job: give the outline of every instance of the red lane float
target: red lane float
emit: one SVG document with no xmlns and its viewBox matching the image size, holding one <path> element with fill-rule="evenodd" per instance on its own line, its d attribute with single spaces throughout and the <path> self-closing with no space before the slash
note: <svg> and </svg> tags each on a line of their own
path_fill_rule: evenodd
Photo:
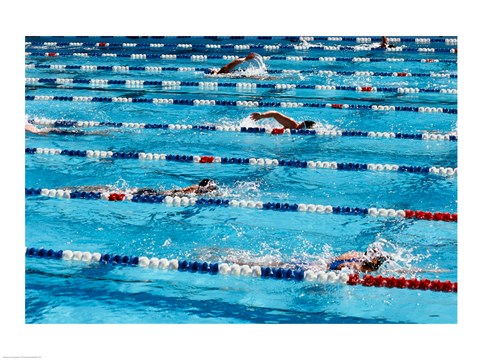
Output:
<svg viewBox="0 0 480 360">
<path fill-rule="evenodd" d="M 124 197 L 125 199 L 125 194 L 118 193 L 120 194 L 115 193 L 111 193 L 109 196 L 108 200 L 111 201 L 123 201 Z"/>
<path fill-rule="evenodd" d="M 335 108 L 341 109 L 343 108 L 343 104 L 332 104 L 332 106 L 330 107 Z"/>
<path fill-rule="evenodd" d="M 409 279 L 405 279 L 404 277 L 396 278 L 392 276 L 391 277 L 373 276 L 369 274 L 364 275 L 362 279 L 360 278 L 359 274 L 350 274 L 347 284 L 353 286 L 360 285 L 368 287 L 381 287 L 394 288 L 420 290 L 429 290 L 439 292 L 457 292 L 458 288 L 458 282 L 453 283 L 449 280 L 445 281 L 424 279 L 419 280 L 415 278 Z"/>
<path fill-rule="evenodd" d="M 395 74 L 397 75 L 395 76 L 400 77 L 405 77 L 409 75 L 405 72 L 400 72 Z"/>
<path fill-rule="evenodd" d="M 200 159 L 200 163 L 212 163 L 214 161 L 214 157 L 212 156 L 202 156 Z"/>
<path fill-rule="evenodd" d="M 285 129 L 283 128 L 276 128 L 272 129 L 272 130 L 271 134 L 275 135 L 284 134 Z"/>
<path fill-rule="evenodd" d="M 361 88 L 361 91 L 364 92 L 370 92 L 372 91 L 372 87 L 370 86 L 365 86 Z"/>
<path fill-rule="evenodd" d="M 427 220 L 451 222 L 457 222 L 458 217 L 457 213 L 441 213 L 439 212 L 433 213 L 426 211 L 420 211 L 408 210 L 409 209 L 405 210 L 405 218 L 414 218 L 422 220 Z"/>
</svg>

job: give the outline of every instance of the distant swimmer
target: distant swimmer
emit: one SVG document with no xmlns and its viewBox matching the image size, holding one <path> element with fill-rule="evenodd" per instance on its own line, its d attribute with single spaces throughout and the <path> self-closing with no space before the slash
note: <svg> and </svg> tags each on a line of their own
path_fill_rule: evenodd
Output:
<svg viewBox="0 0 480 360">
<path fill-rule="evenodd" d="M 216 183 L 212 179 L 204 178 L 198 184 L 194 184 L 184 188 L 178 189 L 165 190 L 161 190 L 145 188 L 134 188 L 132 194 L 135 195 L 172 195 L 182 195 L 193 194 L 200 195 L 205 194 L 212 193 L 216 191 L 218 187 Z"/>
<path fill-rule="evenodd" d="M 265 64 L 263 62 L 262 57 L 258 54 L 254 53 L 250 53 L 245 57 L 236 59 L 219 69 L 211 69 L 209 76 L 220 76 L 225 75 L 231 78 L 248 78 L 262 80 L 271 80 L 278 79 L 278 77 L 268 75 Z M 250 67 L 242 71 L 233 71 L 237 66 L 245 62 L 254 60 L 258 66 L 250 68 Z"/>
<path fill-rule="evenodd" d="M 104 135 L 108 133 L 105 131 L 95 131 L 87 132 L 82 130 L 74 129 L 62 129 L 51 127 L 38 128 L 34 125 L 25 122 L 25 132 L 31 133 L 44 136 L 51 134 L 62 135 Z"/>
<path fill-rule="evenodd" d="M 204 178 L 197 184 L 190 185 L 190 186 L 178 189 L 164 190 L 149 188 L 133 188 L 124 190 L 125 193 L 133 195 L 148 196 L 159 196 L 163 195 L 165 196 L 186 195 L 190 194 L 194 195 L 213 194 L 219 188 L 213 179 Z M 66 188 L 66 189 L 79 191 L 94 192 L 100 192 L 111 191 L 112 189 L 108 187 L 104 186 L 82 186 L 78 187 Z"/>
<path fill-rule="evenodd" d="M 242 58 L 238 58 L 232 61 L 226 65 L 219 69 L 213 69 L 212 72 L 213 75 L 224 74 L 231 73 L 234 69 L 234 68 L 243 63 L 247 61 L 252 60 L 258 55 L 254 53 L 249 53 L 246 57 Z"/>
<path fill-rule="evenodd" d="M 381 39 L 380 47 L 384 49 L 389 48 L 395 48 L 395 45 L 393 45 L 389 44 L 389 41 L 387 37 L 383 36 L 382 37 L 382 41 Z"/>
<path fill-rule="evenodd" d="M 250 118 L 256 121 L 267 118 L 272 118 L 282 125 L 286 129 L 311 129 L 315 125 L 315 121 L 304 121 L 299 123 L 293 119 L 279 112 L 275 111 L 269 111 L 262 113 L 255 112 L 250 114 Z"/>
</svg>

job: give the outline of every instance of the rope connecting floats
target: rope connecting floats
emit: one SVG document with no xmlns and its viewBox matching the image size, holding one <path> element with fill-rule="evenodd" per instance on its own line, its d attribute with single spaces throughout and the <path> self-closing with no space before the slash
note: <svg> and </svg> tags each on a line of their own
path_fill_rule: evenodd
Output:
<svg viewBox="0 0 480 360">
<path fill-rule="evenodd" d="M 151 160 L 158 161 L 162 160 L 189 163 L 199 163 L 204 164 L 208 163 L 225 164 L 230 164 L 273 167 L 280 166 L 316 169 L 326 169 L 350 171 L 386 171 L 410 173 L 442 175 L 443 176 L 457 176 L 457 168 L 447 167 L 432 167 L 410 166 L 391 164 L 379 164 L 343 163 L 319 161 L 283 160 L 264 158 L 231 158 L 216 156 L 180 155 L 149 153 L 132 151 L 130 152 L 119 152 L 95 150 L 76 150 L 40 148 L 25 148 L 25 154 L 34 154 L 59 155 L 75 157 L 123 159 Z"/>
<path fill-rule="evenodd" d="M 203 44 L 181 43 L 139 43 L 125 42 L 121 43 L 115 42 L 88 42 L 84 43 L 60 42 L 27 42 L 24 48 L 37 47 L 53 47 L 57 48 L 62 47 L 79 46 L 103 48 L 144 48 L 155 49 L 164 48 L 182 50 L 219 50 L 224 49 L 240 51 L 256 50 L 273 51 L 286 50 L 309 51 L 307 50 L 322 51 L 353 51 L 357 52 L 364 51 L 380 51 L 384 52 L 388 51 L 401 52 L 425 52 L 456 53 L 456 49 L 432 47 L 404 47 L 386 48 L 357 47 L 337 45 L 299 44 L 275 44 L 271 45 L 249 44 Z M 369 42 L 362 42 L 362 44 L 369 44 Z M 426 42 L 421 45 L 427 45 L 430 44 Z"/>
<path fill-rule="evenodd" d="M 234 200 L 215 198 L 204 198 L 157 195 L 135 195 L 123 193 L 109 192 L 92 192 L 71 190 L 55 189 L 45 189 L 25 188 L 25 196 L 42 196 L 60 199 L 73 199 L 119 201 L 128 201 L 140 203 L 158 204 L 163 203 L 170 206 L 202 206 L 235 207 L 263 210 L 269 210 L 287 212 L 306 212 L 322 214 L 352 215 L 378 217 L 394 219 L 408 219 L 449 222 L 457 222 L 458 213 L 438 212 L 432 213 L 432 212 L 408 209 L 404 210 L 400 210 L 380 208 L 364 208 L 326 205 L 308 204 L 295 204 L 239 200 Z"/>
<path fill-rule="evenodd" d="M 177 89 L 183 86 L 192 87 L 198 87 L 202 90 L 218 90 L 219 87 L 234 87 L 238 90 L 254 90 L 257 88 L 276 89 L 280 90 L 291 89 L 307 89 L 331 91 L 381 92 L 393 92 L 401 94 L 432 93 L 453 94 L 457 94 L 457 89 L 436 89 L 430 88 L 400 87 L 396 88 L 392 87 L 353 86 L 325 85 L 303 84 L 283 84 L 279 83 L 275 84 L 263 83 L 250 83 L 240 82 L 236 83 L 226 82 L 208 82 L 186 81 L 160 81 L 112 79 L 84 79 L 62 78 L 25 78 L 25 85 L 48 84 L 62 85 L 75 84 L 88 84 L 97 87 L 102 87 L 110 85 L 124 85 L 128 87 L 159 86 L 165 87 L 170 89 L 173 87 Z"/>
<path fill-rule="evenodd" d="M 219 262 L 208 262 L 161 258 L 141 256 L 135 256 L 94 253 L 84 251 L 58 250 L 39 248 L 26 248 L 25 253 L 26 257 L 33 257 L 46 259 L 76 262 L 80 264 L 100 264 L 114 266 L 136 267 L 146 269 L 155 269 L 215 275 L 220 274 L 226 276 L 260 277 L 266 279 L 315 282 L 325 284 L 357 285 L 393 288 L 456 293 L 458 289 L 458 282 L 411 278 L 411 279 L 367 275 L 360 278 L 359 274 L 342 272 L 305 270 L 299 267 L 293 268 L 276 268 L 223 263 Z"/>
<path fill-rule="evenodd" d="M 260 134 L 269 133 L 273 135 L 289 134 L 294 135 L 306 135 L 329 136 L 335 137 L 338 136 L 359 137 L 374 138 L 399 139 L 430 140 L 447 141 L 457 141 L 459 136 L 450 134 L 430 133 L 414 134 L 386 132 L 370 132 L 350 130 L 341 130 L 285 129 L 277 128 L 270 130 L 263 127 L 246 127 L 222 125 L 211 126 L 207 125 L 162 124 L 156 123 L 151 124 L 143 123 L 114 122 L 82 121 L 56 120 L 40 119 L 31 119 L 27 121 L 32 124 L 57 127 L 76 127 L 85 128 L 90 127 L 135 128 L 173 130 L 186 130 L 217 131 L 251 133 Z"/>
<path fill-rule="evenodd" d="M 25 57 L 62 57 L 66 56 L 83 57 L 109 57 L 128 58 L 136 60 L 157 59 L 165 60 L 188 59 L 195 61 L 205 61 L 208 59 L 213 59 L 232 60 L 238 57 L 234 55 L 197 55 L 175 54 L 132 54 L 120 53 L 88 52 L 26 52 Z M 296 56 L 262 56 L 262 59 L 268 61 L 309 61 L 332 62 L 409 62 L 432 63 L 457 63 L 457 60 L 439 59 L 419 59 L 397 58 L 379 58 L 357 57 L 318 57 Z"/>
<path fill-rule="evenodd" d="M 212 68 L 182 67 L 170 67 L 148 66 L 127 66 L 83 65 L 76 65 L 54 64 L 50 65 L 38 64 L 25 64 L 25 69 L 48 69 L 60 71 L 70 70 L 95 71 L 112 71 L 117 72 L 140 71 L 152 72 L 173 71 L 193 71 L 210 73 Z M 424 73 L 396 72 L 353 71 L 341 71 L 319 70 L 283 70 L 267 69 L 268 74 L 291 73 L 291 72 L 300 73 L 317 74 L 320 76 L 366 76 L 399 77 L 432 77 L 453 78 L 457 78 L 457 74 L 449 73 L 434 73 L 436 72 Z"/>
<path fill-rule="evenodd" d="M 119 97 L 99 97 L 77 96 L 32 96 L 28 95 L 24 97 L 26 101 L 56 101 L 79 102 L 104 102 L 127 103 L 143 103 L 183 105 L 192 106 L 220 106 L 253 107 L 276 107 L 289 108 L 306 107 L 335 109 L 379 111 L 401 111 L 427 113 L 436 113 L 457 114 L 457 108 L 416 107 L 387 105 L 368 105 L 346 104 L 316 103 L 288 102 L 239 101 L 212 100 L 194 99 L 143 98 Z"/>
<path fill-rule="evenodd" d="M 125 38 L 146 40 L 155 39 L 199 39 L 222 40 L 277 40 L 300 41 L 338 41 L 364 43 L 379 42 L 382 38 L 378 36 L 374 37 L 367 37 L 315 36 L 128 36 Z M 409 36 L 402 37 L 387 37 L 390 43 L 413 42 L 420 44 L 427 44 L 432 42 L 441 43 L 445 43 L 445 45 L 457 45 L 457 37 L 452 37 L 446 38 L 442 36 L 434 37 L 421 37 L 421 38 Z M 98 38 L 98 36 L 68 36 L 68 38 L 82 39 L 87 38 Z M 81 46 L 85 43 L 73 42 L 68 42 L 73 46 Z M 108 38 L 119 38 L 119 36 L 101 36 L 99 37 L 104 39 Z M 64 38 L 64 36 L 57 36 L 60 38 Z"/>
</svg>

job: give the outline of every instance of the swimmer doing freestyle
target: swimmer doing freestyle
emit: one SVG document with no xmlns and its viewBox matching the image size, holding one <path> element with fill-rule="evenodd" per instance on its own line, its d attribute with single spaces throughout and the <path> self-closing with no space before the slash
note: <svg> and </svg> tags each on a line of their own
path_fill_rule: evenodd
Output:
<svg viewBox="0 0 480 360">
<path fill-rule="evenodd" d="M 270 118 L 274 119 L 286 129 L 310 129 L 314 127 L 315 123 L 314 121 L 304 121 L 299 123 L 292 118 L 285 115 L 279 112 L 275 111 L 268 111 L 263 113 L 255 112 L 250 114 L 250 118 L 256 121 L 263 119 Z"/>
<path fill-rule="evenodd" d="M 234 69 L 234 68 L 243 63 L 253 59 L 258 55 L 254 53 L 249 53 L 246 57 L 242 58 L 238 58 L 232 61 L 226 65 L 219 69 L 213 69 L 211 73 L 214 75 L 231 73 Z"/>
<path fill-rule="evenodd" d="M 238 77 L 243 78 L 243 77 L 252 78 L 260 80 L 265 80 L 269 79 L 272 80 L 278 78 L 271 76 L 265 75 L 266 70 L 262 61 L 262 57 L 258 54 L 254 53 L 250 53 L 245 57 L 236 59 L 219 69 L 211 69 L 209 75 L 217 76 L 220 75 L 232 74 L 234 77 Z M 233 72 L 234 69 L 241 64 L 251 60 L 255 60 L 259 61 L 262 66 L 257 70 L 262 70 L 260 73 L 256 72 L 251 73 L 243 72 Z"/>
<path fill-rule="evenodd" d="M 243 265 L 269 267 L 277 267 L 295 269 L 300 268 L 304 270 L 323 271 L 329 270 L 334 271 L 340 271 L 344 269 L 359 273 L 371 273 L 379 271 L 383 265 L 389 263 L 387 270 L 399 273 L 419 273 L 428 272 L 435 273 L 446 272 L 449 270 L 443 269 L 424 269 L 407 267 L 401 268 L 395 261 L 393 255 L 383 250 L 380 246 L 370 245 L 365 252 L 357 251 L 350 251 L 326 260 L 322 259 L 307 262 L 289 261 L 282 261 L 268 255 L 263 255 L 260 257 L 252 257 L 252 255 L 243 253 L 237 250 L 229 249 L 226 256 L 222 260 L 223 262 Z M 218 261 L 218 249 L 215 249 L 214 255 Z M 207 251 L 205 259 L 209 261 L 210 251 Z"/>
<path fill-rule="evenodd" d="M 125 190 L 125 193 L 133 195 L 146 196 L 159 196 L 164 195 L 164 196 L 187 195 L 192 195 L 213 194 L 218 188 L 217 184 L 211 179 L 206 178 L 201 180 L 198 184 L 194 184 L 184 188 L 176 189 L 164 190 L 149 188 L 133 188 Z M 112 191 L 112 189 L 108 187 L 104 186 L 81 186 L 79 187 L 72 187 L 64 189 L 66 190 L 70 190 L 92 192 L 101 192 Z"/>
<path fill-rule="evenodd" d="M 33 124 L 25 123 L 25 132 L 30 133 L 37 135 L 46 136 L 50 134 L 61 135 L 80 135 L 78 136 L 85 135 L 105 135 L 108 133 L 105 131 L 91 131 L 87 132 L 82 130 L 74 129 L 61 129 L 50 127 L 39 128 Z"/>
</svg>

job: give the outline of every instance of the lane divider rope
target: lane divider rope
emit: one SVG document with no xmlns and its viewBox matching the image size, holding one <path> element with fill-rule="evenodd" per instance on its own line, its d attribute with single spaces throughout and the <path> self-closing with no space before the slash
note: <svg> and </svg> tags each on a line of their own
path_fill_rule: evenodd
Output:
<svg viewBox="0 0 480 360">
<path fill-rule="evenodd" d="M 89 72 L 96 71 L 111 71 L 118 72 L 141 71 L 151 72 L 174 71 L 184 72 L 186 71 L 211 73 L 211 68 L 183 67 L 171 67 L 149 66 L 133 66 L 115 65 L 111 66 L 105 65 L 77 65 L 55 64 L 48 65 L 31 63 L 25 65 L 25 69 L 48 69 L 60 71 L 73 70 L 80 70 Z M 438 73 L 434 72 L 426 73 L 394 72 L 355 71 L 341 71 L 319 70 L 281 70 L 269 69 L 266 71 L 270 74 L 276 74 L 288 72 L 295 72 L 302 73 L 317 74 L 320 76 L 361 76 L 416 77 L 456 78 L 457 78 L 457 74 L 449 73 Z"/>
<path fill-rule="evenodd" d="M 129 39 L 141 39 L 148 43 L 150 39 L 154 40 L 161 39 L 199 39 L 222 40 L 277 40 L 300 41 L 337 41 L 363 43 L 379 42 L 383 39 L 379 36 L 369 37 L 329 36 L 140 36 L 127 37 Z M 457 37 L 449 37 L 439 36 L 424 37 L 402 36 L 398 37 L 387 37 L 390 43 L 413 42 L 422 44 L 426 44 L 435 42 L 440 43 L 445 43 L 445 45 L 456 45 L 458 40 Z M 99 38 L 98 36 L 68 36 L 68 38 L 78 39 Z M 99 36 L 103 39 L 111 38 L 115 39 L 122 38 L 122 36 Z M 68 42 L 74 46 L 81 46 L 85 43 L 76 43 Z M 55 36 L 61 38 L 65 38 L 65 36 Z"/>
<path fill-rule="evenodd" d="M 435 141 L 458 141 L 458 136 L 451 134 L 444 134 L 437 132 L 417 134 L 386 132 L 382 132 L 347 130 L 341 130 L 287 129 L 275 128 L 271 130 L 264 127 L 245 127 L 229 125 L 198 125 L 147 123 L 115 122 L 105 121 L 100 122 L 89 120 L 82 121 L 66 120 L 34 119 L 30 119 L 27 121 L 31 124 L 54 127 L 76 127 L 83 128 L 92 127 L 133 128 L 172 130 L 186 130 L 217 131 L 251 133 L 259 134 L 268 133 L 275 135 L 285 134 L 298 135 L 306 135 L 329 136 L 335 137 L 340 136 L 372 138 L 401 139 L 407 139 Z"/>
<path fill-rule="evenodd" d="M 95 87 L 104 87 L 110 85 L 124 85 L 128 87 L 158 86 L 179 89 L 183 86 L 190 87 L 199 87 L 202 91 L 209 90 L 217 91 L 219 87 L 234 87 L 238 90 L 255 90 L 259 88 L 283 90 L 290 89 L 308 89 L 328 91 L 345 91 L 368 92 L 392 92 L 400 94 L 434 93 L 451 94 L 457 94 L 457 89 L 445 89 L 406 87 L 376 87 L 368 85 L 362 86 L 321 85 L 309 84 L 285 84 L 279 83 L 275 84 L 267 83 L 241 82 L 234 83 L 230 82 L 209 82 L 187 81 L 160 81 L 127 79 L 88 79 L 60 78 L 25 78 L 25 85 L 48 84 L 62 85 L 75 84 L 88 84 Z"/>
<path fill-rule="evenodd" d="M 88 42 L 78 46 L 78 43 L 62 42 L 29 42 L 25 44 L 25 48 L 50 47 L 58 48 L 63 47 L 77 46 L 104 48 L 145 48 L 152 49 L 165 48 L 181 50 L 218 50 L 225 49 L 241 51 L 253 50 L 276 51 L 284 50 L 311 51 L 352 51 L 356 52 L 367 51 L 380 51 L 384 52 L 388 51 L 401 52 L 425 52 L 456 53 L 455 49 L 435 47 L 403 47 L 385 48 L 375 47 L 377 48 L 366 47 L 334 45 L 314 45 L 305 43 L 301 44 L 288 44 L 284 45 L 280 44 L 271 45 L 249 44 L 203 44 L 181 43 L 158 43 L 154 44 L 125 42 L 121 43 L 99 42 Z M 426 42 L 421 45 L 429 45 Z M 368 44 L 368 42 L 364 42 L 361 44 Z"/>
<path fill-rule="evenodd" d="M 61 260 L 81 264 L 101 264 L 107 266 L 119 266 L 166 270 L 190 273 L 231 276 L 257 277 L 267 279 L 316 282 L 324 284 L 337 284 L 354 286 L 359 285 L 370 287 L 381 287 L 430 291 L 458 293 L 458 282 L 411 278 L 410 279 L 391 277 L 374 276 L 366 273 L 361 279 L 359 274 L 351 272 L 321 271 L 305 270 L 300 267 L 292 268 L 253 266 L 219 262 L 207 262 L 160 258 L 155 257 L 119 255 L 85 251 L 59 250 L 26 247 L 24 256 L 53 260 Z"/>
<path fill-rule="evenodd" d="M 363 208 L 344 206 L 338 206 L 315 204 L 296 204 L 267 202 L 248 200 L 244 200 L 213 198 L 197 198 L 193 196 L 136 195 L 126 193 L 112 192 L 94 192 L 71 190 L 39 188 L 25 188 L 25 196 L 29 197 L 34 196 L 42 196 L 51 198 L 64 199 L 103 200 L 115 202 L 129 201 L 133 202 L 155 204 L 163 203 L 169 206 L 206 206 L 229 207 L 236 207 L 260 210 L 303 212 L 322 214 L 352 215 L 377 217 L 395 219 L 408 219 L 449 222 L 457 222 L 458 217 L 457 213 L 442 212 L 433 212 L 407 209 L 402 210 L 379 208 Z"/>
<path fill-rule="evenodd" d="M 337 109 L 379 111 L 401 111 L 427 113 L 436 113 L 457 114 L 457 108 L 425 107 L 400 106 L 388 105 L 368 105 L 346 104 L 318 103 L 286 102 L 241 101 L 236 100 L 232 101 L 220 100 L 189 99 L 147 98 L 117 97 L 102 97 L 80 96 L 66 96 L 38 95 L 36 96 L 29 95 L 25 96 L 25 101 L 57 101 L 80 102 L 104 102 L 127 103 L 142 103 L 165 104 L 196 106 L 226 106 L 249 107 L 277 107 L 288 108 L 307 107 Z"/>
<path fill-rule="evenodd" d="M 282 166 L 315 169 L 326 169 L 350 171 L 384 171 L 439 175 L 447 177 L 457 176 L 457 168 L 447 167 L 433 167 L 411 166 L 392 164 L 375 164 L 371 163 L 367 164 L 338 162 L 318 161 L 287 160 L 283 160 L 264 158 L 231 158 L 216 156 L 180 155 L 149 153 L 132 151 L 128 152 L 118 152 L 98 150 L 74 150 L 46 148 L 25 148 L 25 154 L 48 155 L 60 155 L 74 157 L 103 158 L 120 159 L 135 159 L 145 161 L 153 160 L 156 161 L 170 161 L 190 163 L 203 163 L 230 164 L 260 166 Z"/>
<path fill-rule="evenodd" d="M 83 57 L 109 57 L 128 58 L 136 60 L 157 59 L 167 60 L 188 59 L 192 61 L 205 61 L 208 59 L 213 59 L 232 60 L 238 57 L 234 55 L 198 55 L 176 54 L 136 54 L 118 53 L 90 52 L 25 52 L 25 57 L 62 57 L 66 56 Z M 432 63 L 457 63 L 457 60 L 441 59 L 434 59 L 430 58 L 426 59 L 392 58 L 347 57 L 318 57 L 296 56 L 262 56 L 263 60 L 270 61 L 309 61 L 332 62 L 352 62 L 356 63 L 369 62 L 409 62 Z"/>
</svg>

